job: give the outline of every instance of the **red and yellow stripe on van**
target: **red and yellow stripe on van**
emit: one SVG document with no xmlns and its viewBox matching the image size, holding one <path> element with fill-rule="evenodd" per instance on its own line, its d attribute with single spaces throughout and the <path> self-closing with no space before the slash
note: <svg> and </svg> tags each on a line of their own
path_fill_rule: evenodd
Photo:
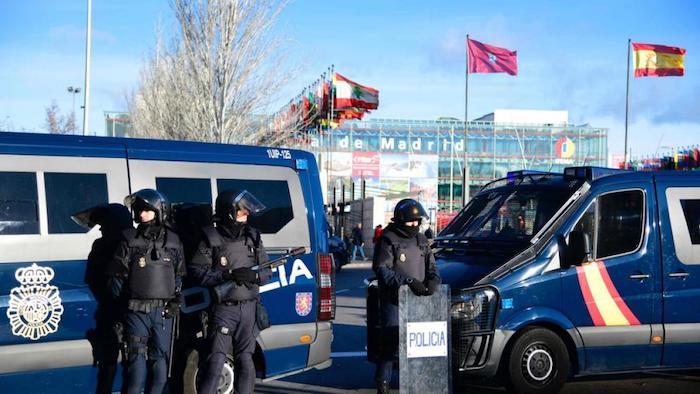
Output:
<svg viewBox="0 0 700 394">
<path fill-rule="evenodd" d="M 579 285 L 588 311 L 595 326 L 613 326 L 640 325 L 639 321 L 620 295 L 610 277 L 603 261 L 599 260 L 591 263 L 586 263 L 576 268 Z"/>
</svg>

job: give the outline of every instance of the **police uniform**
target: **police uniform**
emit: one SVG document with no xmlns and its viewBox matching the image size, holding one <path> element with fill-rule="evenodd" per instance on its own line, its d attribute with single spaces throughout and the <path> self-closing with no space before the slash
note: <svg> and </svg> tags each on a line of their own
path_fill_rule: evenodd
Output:
<svg viewBox="0 0 700 394">
<path fill-rule="evenodd" d="M 126 364 L 126 393 L 140 394 L 149 374 L 147 393 L 155 394 L 163 392 L 167 379 L 170 344 L 172 338 L 173 318 L 172 314 L 177 307 L 181 281 L 186 272 L 182 245 L 177 234 L 165 226 L 167 200 L 155 190 L 146 189 L 152 193 L 146 195 L 163 199 L 160 207 L 154 207 L 148 204 L 144 209 L 131 204 L 135 219 L 143 209 L 155 210 L 157 214 L 156 219 L 148 223 L 140 223 L 137 229 L 131 228 L 125 230 L 110 267 L 112 293 L 115 298 L 122 298 L 126 300 L 127 310 L 125 317 L 125 329 L 128 358 Z M 138 198 L 141 191 L 131 196 Z"/>
<path fill-rule="evenodd" d="M 398 288 L 406 284 L 416 295 L 425 296 L 432 294 L 441 282 L 427 238 L 419 232 L 419 226 L 406 226 L 404 222 L 419 221 L 426 215 L 421 205 L 414 200 L 407 199 L 399 202 L 396 207 L 393 220 L 382 233 L 376 246 L 373 262 L 373 269 L 376 273 L 379 285 L 381 334 L 382 338 L 375 376 L 378 392 L 388 392 L 391 379 L 394 358 L 398 348 Z"/>
<path fill-rule="evenodd" d="M 203 286 L 215 289 L 214 293 L 218 295 L 212 310 L 210 337 L 210 347 L 202 380 L 198 392 L 202 394 L 215 393 L 218 387 L 223 366 L 232 346 L 235 367 L 234 372 L 235 393 L 253 393 L 255 381 L 255 369 L 252 357 L 255 350 L 255 324 L 257 303 L 259 295 L 259 285 L 267 281 L 271 276 L 270 268 L 257 271 L 249 270 L 253 266 L 266 262 L 268 258 L 261 241 L 260 233 L 246 223 L 237 222 L 222 212 L 236 208 L 226 206 L 220 202 L 226 199 L 226 191 L 217 198 L 217 226 L 208 226 L 203 229 L 204 237 L 190 263 L 189 268 L 193 278 Z M 237 282 L 232 286 L 225 286 L 231 282 Z M 229 203 L 233 203 L 233 198 L 228 198 Z M 228 194 L 237 195 L 237 191 Z M 227 289 L 219 292 L 220 288 Z"/>
<path fill-rule="evenodd" d="M 93 348 L 94 360 L 98 367 L 96 394 L 111 394 L 116 373 L 119 350 L 119 344 L 115 334 L 114 327 L 123 317 L 123 306 L 121 302 L 114 302 L 112 295 L 109 290 L 107 272 L 110 263 L 122 238 L 122 232 L 126 229 L 133 227 L 129 210 L 121 204 L 107 204 L 90 208 L 73 216 L 74 221 L 90 229 L 96 225 L 100 225 L 101 238 L 94 241 L 87 261 L 85 279 L 97 303 L 95 314 L 95 329 L 88 334 Z"/>
</svg>

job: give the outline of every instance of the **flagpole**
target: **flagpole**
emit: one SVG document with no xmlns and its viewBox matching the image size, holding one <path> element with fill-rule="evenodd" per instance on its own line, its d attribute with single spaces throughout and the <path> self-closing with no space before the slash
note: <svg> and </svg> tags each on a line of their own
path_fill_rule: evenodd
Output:
<svg viewBox="0 0 700 394">
<path fill-rule="evenodd" d="M 627 73 L 626 90 L 625 113 L 625 124 L 624 147 L 624 169 L 627 169 L 628 147 L 628 125 L 629 103 L 629 96 L 630 74 L 630 59 L 631 55 L 630 51 L 631 45 L 631 39 L 628 39 L 627 50 Z"/>
<path fill-rule="evenodd" d="M 469 188 L 468 184 L 469 180 L 468 169 L 468 129 L 468 87 L 469 65 L 469 33 L 466 36 L 466 53 L 465 57 L 466 61 L 465 93 L 464 125 L 464 150 L 463 157 L 464 161 L 463 168 L 463 178 L 462 203 L 462 207 L 465 206 L 468 199 Z"/>
<path fill-rule="evenodd" d="M 327 172 L 327 188 L 330 187 L 329 183 L 331 179 L 332 163 L 332 159 L 333 143 L 334 143 L 331 129 L 331 122 L 333 118 L 334 102 L 333 96 L 334 94 L 333 85 L 334 69 L 334 65 L 332 64 L 329 70 L 330 81 L 329 84 L 329 109 L 328 118 L 327 131 L 329 135 L 328 142 L 329 140 L 327 159 L 328 159 Z"/>
</svg>

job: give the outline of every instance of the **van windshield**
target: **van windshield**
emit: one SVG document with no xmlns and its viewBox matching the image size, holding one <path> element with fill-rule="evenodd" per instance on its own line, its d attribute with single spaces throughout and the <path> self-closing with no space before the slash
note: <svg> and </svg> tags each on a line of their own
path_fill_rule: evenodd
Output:
<svg viewBox="0 0 700 394">
<path fill-rule="evenodd" d="M 439 236 L 481 241 L 528 242 L 551 218 L 573 193 L 576 189 L 568 187 L 539 189 L 528 187 L 526 188 L 503 188 L 477 195 L 470 203 L 443 231 Z"/>
</svg>

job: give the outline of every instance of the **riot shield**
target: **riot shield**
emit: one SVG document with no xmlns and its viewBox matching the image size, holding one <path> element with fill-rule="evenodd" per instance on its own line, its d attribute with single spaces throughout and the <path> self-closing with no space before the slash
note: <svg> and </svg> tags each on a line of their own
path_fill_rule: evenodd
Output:
<svg viewBox="0 0 700 394">
<path fill-rule="evenodd" d="M 450 290 L 448 285 L 441 285 L 432 296 L 415 296 L 406 285 L 399 288 L 399 380 L 401 393 L 451 393 L 450 320 Z"/>
</svg>

